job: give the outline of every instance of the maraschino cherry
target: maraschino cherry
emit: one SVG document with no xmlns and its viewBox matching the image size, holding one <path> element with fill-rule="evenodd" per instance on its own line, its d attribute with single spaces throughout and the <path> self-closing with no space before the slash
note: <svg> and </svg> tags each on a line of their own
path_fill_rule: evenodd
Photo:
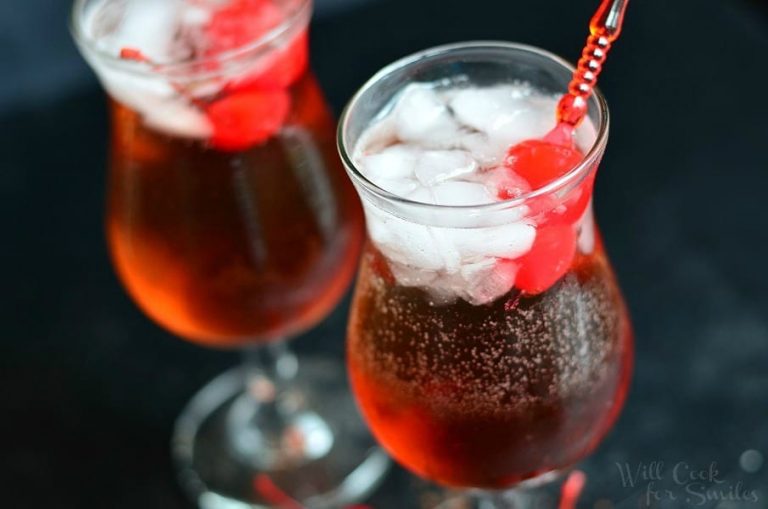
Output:
<svg viewBox="0 0 768 509">
<path fill-rule="evenodd" d="M 611 46 L 620 34 L 628 0 L 603 0 L 590 23 L 590 34 L 567 92 L 558 102 L 556 127 L 541 139 L 529 139 L 509 148 L 504 165 L 517 175 L 524 178 L 533 189 L 539 189 L 574 169 L 585 157 L 575 144 L 574 137 L 575 130 L 585 117 L 588 110 L 588 102 Z M 520 260 L 521 265 L 515 285 L 526 293 L 535 294 L 544 291 L 557 281 L 568 269 L 576 252 L 576 236 L 573 224 L 585 213 L 591 193 L 592 178 L 586 178 L 561 207 L 553 207 L 547 197 L 542 197 L 540 207 L 545 210 L 537 231 L 537 236 L 531 251 Z M 500 190 L 499 196 L 506 199 L 505 190 Z"/>
<path fill-rule="evenodd" d="M 188 96 L 183 87 L 171 83 L 178 93 L 204 112 L 213 129 L 209 144 L 216 149 L 227 151 L 241 151 L 266 141 L 279 131 L 288 118 L 291 108 L 291 98 L 289 88 L 302 76 L 308 65 L 308 44 L 306 28 L 302 30 L 282 47 L 275 48 L 259 59 L 253 70 L 229 81 L 215 97 L 203 99 Z M 236 51 L 263 37 L 282 23 L 286 15 L 272 0 L 228 0 L 216 6 L 202 30 L 207 44 L 204 57 L 213 59 L 230 51 Z M 122 49 L 120 55 L 122 59 L 141 62 L 161 71 L 162 66 L 147 58 L 140 49 L 127 47 Z"/>
</svg>

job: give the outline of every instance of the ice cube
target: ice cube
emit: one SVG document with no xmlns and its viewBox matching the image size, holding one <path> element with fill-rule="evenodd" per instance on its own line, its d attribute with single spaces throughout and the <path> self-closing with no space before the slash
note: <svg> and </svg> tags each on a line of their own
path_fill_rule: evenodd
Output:
<svg viewBox="0 0 768 509">
<path fill-rule="evenodd" d="M 495 201 L 494 197 L 484 185 L 476 182 L 454 181 L 447 181 L 429 188 L 435 204 L 446 206 L 465 206 L 478 205 L 492 203 Z"/>
<path fill-rule="evenodd" d="M 142 114 L 148 113 L 160 103 L 174 98 L 176 93 L 172 86 L 165 80 L 159 77 L 138 76 L 125 72 L 104 67 L 97 67 L 96 71 L 108 93 L 117 101 Z"/>
<path fill-rule="evenodd" d="M 466 264 L 461 267 L 460 271 L 452 274 L 443 273 L 424 283 L 411 286 L 421 286 L 426 289 L 437 304 L 446 304 L 461 298 L 474 305 L 482 305 L 492 302 L 512 289 L 518 268 L 517 264 L 508 260 L 501 260 L 494 258 L 486 258 L 476 263 Z"/>
<path fill-rule="evenodd" d="M 447 106 L 433 89 L 426 85 L 420 84 L 412 84 L 405 88 L 394 111 L 395 125 L 397 135 L 401 141 L 416 143 L 427 148 L 443 148 L 451 146 L 455 141 L 458 135 L 459 129 Z"/>
<path fill-rule="evenodd" d="M 527 181 L 516 173 L 510 168 L 503 166 L 498 166 L 482 172 L 480 179 L 494 195 L 507 199 L 516 198 L 532 190 Z"/>
<path fill-rule="evenodd" d="M 210 8 L 206 8 L 205 6 L 193 4 L 194 3 L 184 2 L 184 8 L 181 14 L 181 23 L 186 27 L 202 26 L 206 24 L 210 21 L 213 14 Z"/>
<path fill-rule="evenodd" d="M 97 68 L 97 72 L 106 90 L 114 100 L 138 113 L 149 127 L 168 133 L 184 137 L 205 138 L 210 136 L 212 128 L 207 118 L 202 112 L 179 95 L 169 83 L 160 77 L 138 76 L 121 71 L 104 68 Z"/>
<path fill-rule="evenodd" d="M 117 24 L 112 22 L 112 16 L 105 17 L 107 3 L 95 5 L 87 27 L 92 37 L 103 50 L 116 55 L 124 48 L 134 48 L 155 62 L 168 62 L 169 53 L 180 22 L 182 4 L 180 0 L 159 1 L 155 0 L 129 0 L 122 3 L 123 8 Z"/>
<path fill-rule="evenodd" d="M 509 147 L 524 140 L 544 136 L 555 124 L 555 114 L 556 100 L 550 97 L 526 95 L 517 87 L 507 85 L 482 89 L 466 89 L 455 95 L 450 106 L 459 122 L 471 128 L 485 133 L 493 147 Z"/>
<path fill-rule="evenodd" d="M 385 254 L 392 253 L 393 259 L 406 265 L 451 273 L 458 272 L 464 263 L 477 261 L 485 257 L 516 258 L 530 250 L 535 236 L 535 227 L 519 220 L 518 214 L 508 216 L 512 223 L 479 228 L 455 228 L 429 225 L 432 211 L 425 211 L 417 217 L 423 224 L 399 219 L 379 210 L 369 215 L 369 227 L 372 238 Z M 493 198 L 483 184 L 471 182 L 449 181 L 432 187 L 420 186 L 406 197 L 417 202 L 442 205 L 475 205 L 492 202 Z M 521 207 L 519 214 L 526 213 Z"/>
<path fill-rule="evenodd" d="M 433 238 L 435 255 L 441 259 L 444 272 L 453 273 L 459 271 L 464 264 L 477 262 L 485 258 L 492 257 L 514 259 L 526 254 L 532 247 L 536 232 L 535 227 L 523 222 L 513 222 L 513 223 L 496 226 L 477 228 L 451 228 L 431 226 L 429 230 Z"/>
<path fill-rule="evenodd" d="M 430 204 L 435 205 L 435 198 L 430 187 L 419 184 L 416 189 L 406 196 L 408 199 L 416 202 Z"/>
<path fill-rule="evenodd" d="M 527 139 L 535 139 L 543 137 L 556 126 L 556 116 L 557 98 L 547 96 L 537 95 L 528 97 L 523 100 L 519 99 L 514 102 L 515 112 L 505 112 L 494 124 L 491 134 L 492 137 L 500 141 L 507 141 L 511 145 Z"/>
<path fill-rule="evenodd" d="M 462 135 L 458 140 L 457 146 L 471 153 L 473 157 L 479 164 L 479 166 L 484 168 L 496 166 L 502 164 L 509 148 L 508 144 L 500 142 L 499 140 L 490 138 L 486 133 L 480 132 L 471 132 Z"/>
<path fill-rule="evenodd" d="M 512 288 L 518 265 L 511 261 L 530 250 L 535 236 L 535 227 L 521 222 L 492 227 L 465 229 L 430 226 L 403 220 L 366 203 L 365 208 L 369 234 L 372 241 L 387 259 L 397 281 L 404 286 L 415 286 L 427 288 L 438 302 L 447 302 L 460 296 L 472 304 L 483 304 L 494 300 Z M 429 189 L 420 186 L 414 198 L 429 199 L 431 193 Z"/>
<path fill-rule="evenodd" d="M 179 0 L 159 1 L 153 0 L 129 0 L 116 5 L 110 2 L 97 4 L 87 12 L 86 29 L 102 50 L 118 55 L 123 48 L 135 48 L 154 62 L 161 62 L 170 60 L 175 37 L 182 19 L 183 3 Z M 140 114 L 148 126 L 171 134 L 186 137 L 204 138 L 211 135 L 211 127 L 205 116 L 194 106 L 162 75 L 138 74 L 110 67 L 102 62 L 100 57 L 86 54 L 108 93 L 118 102 Z"/>
<path fill-rule="evenodd" d="M 456 150 L 436 150 L 432 151 L 427 151 L 421 154 L 415 167 L 415 174 L 420 183 L 426 186 L 431 186 L 445 181 L 450 179 L 459 178 L 474 173 L 478 166 L 476 162 L 468 152 Z"/>
<path fill-rule="evenodd" d="M 213 128 L 207 116 L 197 108 L 191 105 L 186 100 L 180 99 L 171 99 L 160 103 L 149 111 L 146 111 L 144 117 L 145 123 L 149 126 L 167 133 L 188 138 L 209 138 L 212 134 Z"/>
<path fill-rule="evenodd" d="M 392 146 L 372 155 L 366 155 L 358 158 L 358 163 L 363 174 L 378 185 L 378 180 L 390 179 L 394 180 L 399 179 L 409 179 L 413 178 L 417 160 L 420 158 L 421 151 L 413 147 L 401 144 Z"/>
<path fill-rule="evenodd" d="M 479 305 L 490 303 L 510 291 L 514 285 L 519 265 L 512 261 L 493 258 L 487 258 L 479 262 L 464 265 L 461 270 L 461 274 L 464 280 L 464 289 L 463 294 L 465 299 L 472 304 Z"/>
<path fill-rule="evenodd" d="M 445 228 L 440 228 L 430 225 L 434 215 L 433 210 L 412 210 L 411 222 L 390 215 L 386 212 L 374 211 L 372 215 L 366 212 L 369 223 L 369 230 L 372 240 L 381 246 L 382 253 L 391 252 L 395 261 L 414 267 L 430 270 L 457 272 L 461 261 L 459 251 L 453 243 L 453 239 L 444 232 Z M 406 196 L 409 200 L 434 205 L 436 204 L 433 188 L 417 185 L 416 189 Z M 371 221 L 376 222 L 376 232 L 370 232 Z"/>
<path fill-rule="evenodd" d="M 449 235 L 453 244 L 459 252 L 462 262 L 478 261 L 486 257 L 494 257 L 510 259 L 515 259 L 527 253 L 531 248 L 536 235 L 535 227 L 525 222 L 520 221 L 502 225 L 478 228 L 458 228 L 450 229 Z"/>
<path fill-rule="evenodd" d="M 410 195 L 420 187 L 420 185 L 417 180 L 409 178 L 403 178 L 399 179 L 382 179 L 375 181 L 376 185 L 389 192 L 397 196 L 406 197 Z"/>
<path fill-rule="evenodd" d="M 500 116 L 512 108 L 517 103 L 511 99 L 511 93 L 505 88 L 494 87 L 485 89 L 473 88 L 463 90 L 454 95 L 450 103 L 450 107 L 458 121 L 462 124 L 476 130 L 488 133 Z"/>
<path fill-rule="evenodd" d="M 429 227 L 399 218 L 381 210 L 372 205 L 364 204 L 368 232 L 371 240 L 376 246 L 389 260 L 402 265 L 420 269 L 436 271 L 444 269 L 445 264 Z"/>
<path fill-rule="evenodd" d="M 441 260 L 441 268 L 444 273 L 451 274 L 458 272 L 460 269 L 462 261 L 462 255 L 452 236 L 446 228 L 431 226 L 429 230 L 433 240 L 433 244 L 436 256 Z"/>
<path fill-rule="evenodd" d="M 464 289 L 466 284 L 460 273 L 457 272 L 453 273 L 442 273 L 423 288 L 429 292 L 429 293 L 435 304 L 441 305 L 448 304 L 465 295 Z"/>
<path fill-rule="evenodd" d="M 460 181 L 448 181 L 432 186 L 420 185 L 406 197 L 411 200 L 422 203 L 445 206 L 466 206 L 488 204 L 494 201 L 493 197 L 484 185 L 476 182 Z M 435 214 L 424 213 L 422 218 L 426 223 L 431 222 L 430 218 Z"/>
<path fill-rule="evenodd" d="M 389 265 L 393 275 L 400 285 L 408 287 L 426 287 L 433 283 L 439 276 L 438 271 L 427 270 L 412 267 L 396 263 L 390 263 Z"/>
<path fill-rule="evenodd" d="M 360 136 L 355 148 L 356 155 L 368 155 L 377 153 L 394 144 L 398 143 L 395 120 L 393 115 L 390 114 L 373 122 Z"/>
<path fill-rule="evenodd" d="M 198 109 L 176 93 L 166 82 L 156 79 L 141 77 L 118 76 L 116 71 L 110 71 L 106 73 L 100 72 L 101 81 L 108 92 L 115 100 L 140 114 L 148 126 L 167 133 L 185 137 L 206 138 L 211 135 L 212 128 L 206 116 Z"/>
</svg>

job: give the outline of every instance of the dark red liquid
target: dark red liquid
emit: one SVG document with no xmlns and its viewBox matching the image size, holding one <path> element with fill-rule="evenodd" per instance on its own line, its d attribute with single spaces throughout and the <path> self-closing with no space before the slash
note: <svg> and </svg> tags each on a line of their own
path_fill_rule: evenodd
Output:
<svg viewBox="0 0 768 509">
<path fill-rule="evenodd" d="M 146 127 L 138 114 L 113 101 L 113 144 L 107 218 L 109 244 L 117 271 L 132 297 L 150 317 L 169 330 L 185 338 L 215 346 L 236 346 L 246 342 L 267 340 L 302 331 L 323 318 L 338 301 L 354 274 L 362 240 L 362 217 L 358 200 L 335 153 L 334 122 L 314 78 L 307 73 L 289 88 L 291 110 L 281 130 L 263 142 L 238 151 L 213 149 L 209 141 L 178 138 Z"/>
<path fill-rule="evenodd" d="M 422 476 L 442 484 L 459 487 L 502 488 L 579 461 L 596 446 L 613 423 L 621 409 L 629 383 L 633 354 L 631 329 L 625 307 L 599 240 L 591 255 L 577 254 L 565 275 L 543 293 L 528 296 L 515 289 L 490 304 L 474 306 L 462 300 L 442 305 L 434 304 L 426 290 L 397 286 L 381 254 L 370 246 L 364 254 L 349 329 L 348 357 L 354 392 L 371 429 L 381 444 L 403 465 Z"/>
</svg>

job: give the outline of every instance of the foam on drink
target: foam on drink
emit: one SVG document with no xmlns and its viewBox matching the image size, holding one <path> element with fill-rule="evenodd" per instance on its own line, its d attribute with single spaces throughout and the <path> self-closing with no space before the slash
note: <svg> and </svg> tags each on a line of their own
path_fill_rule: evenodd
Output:
<svg viewBox="0 0 768 509">
<path fill-rule="evenodd" d="M 532 191 L 529 183 L 505 165 L 508 149 L 521 141 L 542 136 L 555 126 L 558 97 L 539 92 L 526 83 L 520 83 L 483 87 L 460 87 L 429 83 L 414 83 L 400 92 L 361 137 L 354 151 L 354 163 L 367 178 L 388 192 L 417 202 L 446 206 L 467 206 L 489 204 Z M 473 304 L 486 304 L 507 293 L 515 284 L 520 259 L 533 248 L 539 230 L 548 219 L 536 218 L 527 206 L 520 206 L 517 215 L 506 224 L 477 228 L 449 228 L 430 225 L 426 216 L 423 224 L 394 217 L 369 203 L 364 203 L 371 240 L 386 258 L 399 285 L 425 288 L 439 304 L 461 298 Z M 592 233 L 590 214 L 580 210 L 570 226 L 578 231 L 580 249 L 590 249 L 594 242 L 588 238 Z M 576 144 L 586 154 L 596 138 L 596 130 L 588 118 L 576 132 Z"/>
</svg>

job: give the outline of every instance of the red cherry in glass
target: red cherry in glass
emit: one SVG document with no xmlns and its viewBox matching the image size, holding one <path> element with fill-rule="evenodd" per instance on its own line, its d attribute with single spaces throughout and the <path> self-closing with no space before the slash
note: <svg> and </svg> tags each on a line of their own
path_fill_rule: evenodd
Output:
<svg viewBox="0 0 768 509">
<path fill-rule="evenodd" d="M 517 260 L 520 266 L 516 279 L 515 286 L 522 291 L 529 294 L 538 294 L 548 289 L 567 272 L 570 267 L 576 252 L 577 242 L 577 235 L 574 227 L 570 225 L 553 225 L 538 228 L 534 244 L 529 252 Z"/>
<path fill-rule="evenodd" d="M 209 43 L 207 54 L 213 55 L 245 46 L 256 41 L 284 21 L 285 15 L 278 6 L 269 0 L 232 0 L 215 11 L 205 29 L 205 34 Z M 303 30 L 284 47 L 271 49 L 270 53 L 260 58 L 255 72 L 231 83 L 226 87 L 225 92 L 260 89 L 274 89 L 287 88 L 302 75 L 308 64 L 308 42 L 307 31 Z"/>
<path fill-rule="evenodd" d="M 590 175 L 576 187 L 569 191 L 568 195 L 561 201 L 550 194 L 539 198 L 532 202 L 529 206 L 532 209 L 531 216 L 535 216 L 541 214 L 537 224 L 542 226 L 551 225 L 575 225 L 578 220 L 581 219 L 589 204 L 592 196 L 592 191 L 594 179 L 594 174 Z"/>
<path fill-rule="evenodd" d="M 263 91 L 238 93 L 226 96 L 208 105 L 206 112 L 213 127 L 213 134 L 210 142 L 215 148 L 232 151 L 244 150 L 251 146 L 265 141 L 282 127 L 290 111 L 290 95 L 284 91 Z"/>
<path fill-rule="evenodd" d="M 245 46 L 255 41 L 280 24 L 285 17 L 280 8 L 270 0 L 229 0 L 216 9 L 204 29 L 207 45 L 206 55 L 212 56 L 225 51 L 231 50 Z"/>
<path fill-rule="evenodd" d="M 583 155 L 574 145 L 572 139 L 573 126 L 566 124 L 558 124 L 558 126 L 543 139 L 532 139 L 524 141 L 510 148 L 505 159 L 505 166 L 527 181 L 532 189 L 538 189 L 561 177 L 577 166 L 583 159 Z"/>
<path fill-rule="evenodd" d="M 264 57 L 265 61 L 255 72 L 229 84 L 225 89 L 225 93 L 229 91 L 272 90 L 287 88 L 300 78 L 308 66 L 309 59 L 308 44 L 308 33 L 304 30 L 290 42 L 285 48 L 274 50 L 274 54 Z"/>
</svg>

